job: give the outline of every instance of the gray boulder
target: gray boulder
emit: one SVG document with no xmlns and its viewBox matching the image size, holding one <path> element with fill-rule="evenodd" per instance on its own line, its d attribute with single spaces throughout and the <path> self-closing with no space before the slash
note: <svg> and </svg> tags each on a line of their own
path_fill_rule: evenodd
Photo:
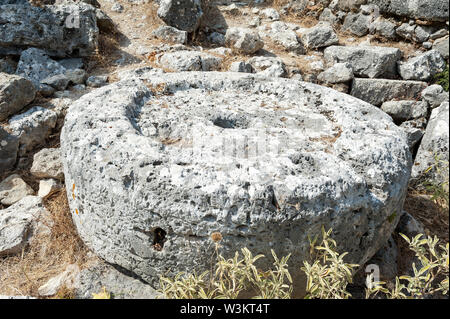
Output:
<svg viewBox="0 0 450 319">
<path fill-rule="evenodd" d="M 399 101 L 389 101 L 385 102 L 381 105 L 381 109 L 392 117 L 396 121 L 402 122 L 405 121 L 415 119 L 422 117 L 426 117 L 428 112 L 428 105 L 425 101 L 405 100 Z"/>
<path fill-rule="evenodd" d="M 285 51 L 292 52 L 298 55 L 306 54 L 306 50 L 303 41 L 300 39 L 295 31 L 287 29 L 283 30 L 275 31 L 274 30 L 268 34 L 274 42 L 284 47 Z"/>
<path fill-rule="evenodd" d="M 252 65 L 243 61 L 239 61 L 231 63 L 229 70 L 231 72 L 238 72 L 249 73 L 253 73 L 254 71 Z"/>
<path fill-rule="evenodd" d="M 35 48 L 30 48 L 23 51 L 20 58 L 16 72 L 16 74 L 21 76 L 33 82 L 34 85 L 38 88 L 43 80 L 59 74 L 63 74 L 67 69 L 54 60 L 48 57 L 45 51 Z"/>
<path fill-rule="evenodd" d="M 36 89 L 31 81 L 27 79 L 20 76 L 4 73 L 0 73 L 0 121 L 7 119 L 10 115 L 14 115 L 27 105 L 34 100 L 36 93 Z"/>
<path fill-rule="evenodd" d="M 23 180 L 18 174 L 13 174 L 0 182 L 0 203 L 4 205 L 11 205 L 17 202 L 28 195 L 32 195 L 34 192 L 32 188 L 25 182 Z"/>
<path fill-rule="evenodd" d="M 416 25 L 412 25 L 408 23 L 402 23 L 396 30 L 396 34 L 402 38 L 406 39 L 407 40 L 413 40 L 415 36 L 415 31 Z"/>
<path fill-rule="evenodd" d="M 432 48 L 440 53 L 441 53 L 442 57 L 447 60 L 449 59 L 449 36 L 446 36 L 446 37 L 438 39 L 434 42 Z"/>
<path fill-rule="evenodd" d="M 435 84 L 433 84 L 424 89 L 421 93 L 421 95 L 422 99 L 426 101 L 432 109 L 433 108 L 440 106 L 443 102 L 449 101 L 449 92 L 446 92 L 441 85 Z"/>
<path fill-rule="evenodd" d="M 286 67 L 284 63 L 280 58 L 266 57 L 261 57 L 257 56 L 249 59 L 247 63 L 251 65 L 255 73 L 256 73 L 262 76 L 271 77 L 286 77 L 288 73 L 287 72 Z"/>
<path fill-rule="evenodd" d="M 395 40 L 397 36 L 396 31 L 396 24 L 382 17 L 378 17 L 370 26 L 371 33 L 374 33 L 380 36 L 390 40 Z"/>
<path fill-rule="evenodd" d="M 304 293 L 305 279 L 300 267 L 309 255 L 310 246 L 308 238 L 320 234 L 322 227 L 333 228 L 339 251 L 349 251 L 348 261 L 362 264 L 371 258 L 388 239 L 399 219 L 392 214 L 402 209 L 412 163 L 405 135 L 381 110 L 361 101 L 327 88 L 294 80 L 262 77 L 250 74 L 217 72 L 182 72 L 151 75 L 145 83 L 136 78 L 118 82 L 85 95 L 70 106 L 61 135 L 61 149 L 67 188 L 75 197 L 69 196 L 70 209 L 80 212 L 73 215 L 74 224 L 86 245 L 108 262 L 125 268 L 153 285 L 158 285 L 160 275 L 170 276 L 181 271 L 202 271 L 210 269 L 214 246 L 209 236 L 214 232 L 222 233 L 221 251 L 227 258 L 243 247 L 269 256 L 273 248 L 279 257 L 292 253 L 289 264 L 297 295 Z M 260 261 L 262 269 L 271 266 L 273 260 L 269 257 Z"/>
<path fill-rule="evenodd" d="M 8 57 L 0 57 L 0 73 L 3 73 L 14 74 L 17 67 L 17 62 L 15 62 L 12 58 Z"/>
<path fill-rule="evenodd" d="M 390 15 L 394 15 L 416 19 L 422 19 L 432 21 L 439 21 L 446 22 L 449 18 L 449 4 L 447 0 L 416 0 L 412 1 L 394 0 L 368 0 L 366 2 L 378 5 L 381 12 Z"/>
<path fill-rule="evenodd" d="M 225 36 L 225 44 L 232 49 L 245 54 L 252 54 L 259 50 L 263 48 L 264 44 L 260 37 L 258 33 L 250 29 L 246 28 L 237 27 L 233 27 L 227 29 Z"/>
<path fill-rule="evenodd" d="M 42 84 L 45 84 L 50 86 L 54 88 L 55 90 L 62 91 L 66 89 L 70 81 L 68 77 L 66 75 L 62 74 L 58 74 L 46 78 L 41 81 Z"/>
<path fill-rule="evenodd" d="M 67 4 L 38 7 L 26 5 L 0 5 L 0 21 L 18 21 L 18 23 L 4 23 L 0 24 L 0 54 L 20 54 L 24 48 L 33 47 L 42 49 L 52 56 L 64 57 L 68 55 L 89 56 L 95 53 L 98 43 L 98 32 L 95 8 L 89 5 L 83 3 Z"/>
<path fill-rule="evenodd" d="M 352 88 L 350 94 L 362 100 L 377 106 L 381 106 L 384 102 L 394 100 L 409 100 L 418 99 L 421 92 L 427 87 L 427 83 L 416 81 L 406 81 L 382 79 L 373 79 L 355 78 L 352 83 Z"/>
<path fill-rule="evenodd" d="M 396 76 L 397 72 L 397 63 L 402 56 L 402 52 L 396 48 L 369 46 L 330 46 L 324 50 L 324 57 L 328 65 L 331 66 L 336 63 L 349 63 L 352 67 L 355 76 L 362 77 L 376 78 L 380 77 L 387 78 L 392 78 Z"/>
<path fill-rule="evenodd" d="M 157 12 L 159 18 L 160 18 L 168 25 L 187 32 L 193 32 L 199 27 L 200 23 L 203 13 L 200 0 L 161 0 L 159 3 L 159 8 Z"/>
<path fill-rule="evenodd" d="M 32 166 L 30 170 L 30 173 L 38 178 L 52 178 L 60 180 L 64 180 L 64 175 L 61 161 L 60 156 L 60 152 L 59 148 L 45 148 L 34 154 Z"/>
<path fill-rule="evenodd" d="M 38 145 L 43 143 L 50 134 L 52 130 L 56 125 L 57 119 L 57 114 L 53 111 L 39 106 L 35 106 L 24 113 L 12 117 L 9 121 L 9 127 L 14 135 L 19 139 L 19 155 L 23 155 Z"/>
<path fill-rule="evenodd" d="M 372 22 L 372 17 L 368 15 L 365 15 L 361 13 L 349 13 L 346 17 L 342 26 L 342 30 L 345 31 L 349 32 L 360 37 L 367 35 L 369 33 L 369 29 L 370 25 Z"/>
<path fill-rule="evenodd" d="M 444 102 L 437 108 L 433 109 L 425 133 L 418 150 L 412 170 L 411 177 L 413 181 L 426 181 L 438 184 L 448 182 L 449 143 L 449 102 Z"/>
<path fill-rule="evenodd" d="M 173 43 L 184 44 L 187 42 L 187 31 L 182 31 L 170 26 L 160 26 L 160 27 L 153 31 L 152 33 L 156 38 Z"/>
<path fill-rule="evenodd" d="M 351 81 L 354 77 L 352 66 L 348 63 L 336 63 L 330 68 L 319 74 L 318 79 L 322 82 L 335 84 L 336 83 L 343 83 Z"/>
<path fill-rule="evenodd" d="M 20 253 L 24 247 L 30 240 L 34 234 L 34 232 L 38 227 L 38 221 L 41 216 L 48 213 L 44 206 L 41 198 L 36 196 L 26 196 L 18 202 L 5 209 L 0 210 L 0 256 L 8 256 Z"/>
<path fill-rule="evenodd" d="M 12 168 L 15 164 L 17 157 L 18 149 L 19 145 L 19 141 L 17 137 L 9 133 L 0 126 L 0 172 L 4 172 Z"/>
<path fill-rule="evenodd" d="M 417 80 L 426 81 L 431 79 L 437 74 L 441 72 L 445 69 L 446 65 L 445 61 L 439 52 L 435 50 L 431 50 L 419 56 L 412 58 L 405 62 L 398 62 L 398 69 L 399 73 L 403 79 L 408 80 Z"/>
<path fill-rule="evenodd" d="M 101 87 L 107 84 L 108 80 L 108 75 L 100 75 L 96 76 L 92 75 L 94 76 L 89 76 L 86 80 L 86 84 L 87 86 L 96 88 Z"/>
<path fill-rule="evenodd" d="M 183 50 L 185 51 L 179 51 L 164 53 L 158 56 L 157 55 L 158 64 L 163 67 L 175 71 L 209 71 L 216 70 L 221 66 L 222 59 L 213 55 L 201 52 Z"/>
<path fill-rule="evenodd" d="M 307 48 L 312 49 L 316 49 L 325 47 L 339 43 L 339 39 L 337 35 L 330 24 L 326 22 L 319 22 L 317 25 L 302 32 L 302 38 L 301 36 L 302 41 Z"/>
</svg>

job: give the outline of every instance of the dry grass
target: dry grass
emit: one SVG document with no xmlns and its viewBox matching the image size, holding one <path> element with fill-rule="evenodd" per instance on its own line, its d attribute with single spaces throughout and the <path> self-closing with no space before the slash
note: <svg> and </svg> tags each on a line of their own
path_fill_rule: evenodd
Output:
<svg viewBox="0 0 450 319">
<path fill-rule="evenodd" d="M 50 228 L 50 233 L 40 232 L 33 239 L 28 247 L 22 251 L 20 255 L 5 257 L 0 260 L 0 294 L 11 295 L 19 295 L 38 296 L 37 289 L 51 278 L 63 272 L 68 265 L 76 263 L 81 269 L 92 258 L 87 255 L 88 251 L 76 232 L 75 228 L 72 221 L 65 191 L 62 190 L 48 198 L 45 202 L 46 207 L 50 213 L 50 220 L 43 220 L 43 223 Z M 67 297 L 68 293 L 63 291 L 60 293 Z"/>
</svg>

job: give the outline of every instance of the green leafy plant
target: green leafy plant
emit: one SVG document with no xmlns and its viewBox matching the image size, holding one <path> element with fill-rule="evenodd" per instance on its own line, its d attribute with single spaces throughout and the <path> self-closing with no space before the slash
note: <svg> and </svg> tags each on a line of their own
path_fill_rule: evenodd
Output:
<svg viewBox="0 0 450 319">
<path fill-rule="evenodd" d="M 400 234 L 408 243 L 420 261 L 420 269 L 417 269 L 417 265 L 413 262 L 413 276 L 406 275 L 395 278 L 395 284 L 393 288 L 389 289 L 385 287 L 386 282 L 373 282 L 372 287 L 366 290 L 366 297 L 369 298 L 375 296 L 380 293 L 384 293 L 387 298 L 392 299 L 423 299 L 428 297 L 432 297 L 439 293 L 447 296 L 449 288 L 449 244 L 437 246 L 439 240 L 436 236 L 433 238 L 429 236 L 424 239 L 422 233 L 411 239 L 404 235 Z M 372 282 L 374 274 L 370 274 L 368 280 Z"/>
<path fill-rule="evenodd" d="M 322 227 L 322 240 L 320 245 L 316 245 L 317 238 L 310 242 L 310 251 L 314 261 L 311 264 L 304 260 L 304 267 L 301 268 L 307 276 L 307 294 L 306 298 L 310 299 L 314 298 L 327 299 L 347 299 L 351 297 L 350 293 L 346 291 L 347 284 L 352 283 L 352 278 L 355 270 L 360 265 L 345 263 L 344 258 L 348 253 L 339 254 L 336 250 L 336 242 L 330 237 L 332 230 L 325 231 Z"/>
<path fill-rule="evenodd" d="M 254 292 L 253 298 L 275 299 L 290 298 L 292 291 L 292 279 L 287 268 L 290 255 L 279 259 L 273 250 L 271 250 L 274 261 L 274 269 L 269 270 L 264 272 L 255 266 L 256 261 L 265 256 L 261 254 L 253 256 L 251 252 L 246 248 L 241 249 L 242 257 L 237 251 L 233 258 L 225 259 L 219 252 L 220 245 L 216 241 L 216 252 L 217 260 L 213 270 L 204 272 L 199 275 L 195 273 L 191 274 L 179 273 L 173 279 L 165 277 L 160 277 L 160 290 L 166 298 L 187 299 L 233 299 L 237 298 L 244 292 Z"/>
<path fill-rule="evenodd" d="M 435 201 L 439 205 L 445 210 L 448 211 L 449 205 L 449 164 L 448 160 L 442 160 L 440 156 L 434 155 L 435 163 L 426 169 L 424 173 L 425 175 L 431 172 L 434 174 L 434 178 L 423 181 L 422 185 L 429 194 L 431 194 L 431 200 Z"/>
<path fill-rule="evenodd" d="M 441 85 L 444 89 L 444 90 L 448 92 L 449 90 L 449 66 L 448 63 L 444 71 L 436 75 L 434 81 L 437 84 Z"/>
</svg>

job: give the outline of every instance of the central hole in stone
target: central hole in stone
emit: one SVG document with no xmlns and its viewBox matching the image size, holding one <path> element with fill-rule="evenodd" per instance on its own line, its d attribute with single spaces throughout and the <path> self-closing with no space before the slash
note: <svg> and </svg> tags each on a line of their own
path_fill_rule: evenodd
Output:
<svg viewBox="0 0 450 319">
<path fill-rule="evenodd" d="M 232 128 L 231 129 L 235 128 L 236 124 L 236 121 L 232 119 L 228 119 L 219 117 L 220 118 L 216 118 L 213 122 L 213 124 L 222 128 L 228 129 Z"/>
<path fill-rule="evenodd" d="M 164 245 L 166 233 L 162 228 L 156 227 L 153 232 L 154 236 L 153 241 L 153 248 L 158 251 L 161 251 Z"/>
</svg>

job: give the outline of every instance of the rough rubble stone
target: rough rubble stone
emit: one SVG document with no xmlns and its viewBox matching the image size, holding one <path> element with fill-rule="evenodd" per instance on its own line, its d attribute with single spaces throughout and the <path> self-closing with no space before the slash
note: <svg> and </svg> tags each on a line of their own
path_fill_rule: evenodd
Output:
<svg viewBox="0 0 450 319">
<path fill-rule="evenodd" d="M 367 35 L 369 32 L 369 27 L 372 21 L 372 17 L 368 15 L 365 15 L 361 13 L 349 13 L 346 17 L 342 26 L 342 31 L 347 31 L 357 36 L 361 37 Z"/>
<path fill-rule="evenodd" d="M 379 17 L 370 25 L 370 29 L 374 31 L 372 32 L 383 37 L 391 40 L 395 40 L 397 36 L 396 31 L 396 24 L 382 17 Z"/>
<path fill-rule="evenodd" d="M 259 50 L 263 48 L 264 44 L 260 37 L 258 33 L 250 29 L 246 28 L 237 27 L 233 27 L 227 29 L 225 36 L 225 44 L 232 49 L 245 54 L 252 54 Z"/>
<path fill-rule="evenodd" d="M 269 35 L 274 42 L 284 47 L 286 51 L 294 53 L 298 55 L 302 55 L 306 53 L 306 49 L 303 42 L 299 37 L 295 31 L 287 29 L 283 30 L 278 30 L 276 31 L 272 29 L 272 32 L 269 33 Z"/>
<path fill-rule="evenodd" d="M 157 38 L 166 41 L 174 43 L 185 44 L 187 41 L 187 32 L 185 31 L 179 30 L 173 27 L 169 26 L 160 26 L 160 27 L 153 31 L 152 34 Z"/>
<path fill-rule="evenodd" d="M 396 34 L 401 37 L 407 40 L 413 40 L 414 38 L 416 25 L 411 25 L 408 23 L 403 23 L 403 24 L 399 26 L 396 30 Z"/>
<path fill-rule="evenodd" d="M 68 78 L 71 83 L 76 84 L 84 84 L 87 77 L 87 72 L 81 69 L 69 69 L 65 71 L 64 75 Z"/>
<path fill-rule="evenodd" d="M 302 34 L 301 38 L 305 46 L 310 49 L 316 49 L 326 47 L 331 45 L 338 44 L 339 40 L 338 36 L 334 31 L 330 24 L 326 22 L 319 22 L 316 26 L 306 29 Z"/>
<path fill-rule="evenodd" d="M 270 20 L 275 21 L 279 20 L 280 19 L 280 15 L 277 10 L 276 10 L 273 8 L 267 8 L 263 10 L 262 9 L 261 13 L 264 17 Z"/>
<path fill-rule="evenodd" d="M 203 15 L 203 13 L 200 0 L 161 0 L 159 4 L 159 8 L 157 12 L 159 18 L 160 18 L 168 25 L 184 31 L 193 32 L 199 27 L 201 18 Z"/>
<path fill-rule="evenodd" d="M 348 63 L 336 63 L 330 68 L 319 74 L 318 79 L 319 80 L 326 83 L 344 83 L 352 80 L 354 77 L 352 66 Z"/>
<path fill-rule="evenodd" d="M 17 67 L 17 62 L 15 62 L 12 58 L 8 57 L 0 57 L 0 73 L 3 72 L 3 73 L 14 74 Z"/>
<path fill-rule="evenodd" d="M 34 100 L 36 93 L 36 89 L 32 82 L 20 76 L 4 73 L 0 73 L 0 121 L 7 119 L 11 115 L 13 115 L 20 111 L 23 107 L 27 105 Z"/>
<path fill-rule="evenodd" d="M 286 77 L 287 73 L 286 66 L 280 58 L 266 57 L 261 57 L 257 56 L 247 60 L 247 63 L 251 65 L 255 73 L 256 73 L 262 76 L 271 77 Z"/>
<path fill-rule="evenodd" d="M 443 102 L 449 101 L 449 92 L 446 92 L 441 85 L 435 84 L 433 84 L 424 89 L 421 93 L 421 95 L 422 99 L 426 101 L 432 109 L 433 108 L 440 106 Z"/>
<path fill-rule="evenodd" d="M 222 59 L 213 55 L 202 52 L 194 51 L 189 51 L 178 51 L 174 52 L 164 53 L 157 57 L 158 63 L 162 67 L 170 69 L 174 71 L 208 71 L 217 70 L 220 66 Z"/>
<path fill-rule="evenodd" d="M 239 61 L 231 63 L 229 70 L 231 72 L 238 72 L 249 73 L 253 73 L 254 71 L 252 65 L 243 61 Z"/>
<path fill-rule="evenodd" d="M 442 38 L 435 41 L 432 48 L 440 53 L 441 53 L 442 57 L 447 60 L 449 59 L 449 36 Z"/>
<path fill-rule="evenodd" d="M 401 123 L 399 127 L 402 128 L 405 133 L 407 137 L 408 143 L 411 153 L 414 153 L 415 146 L 416 146 L 419 141 L 420 141 L 424 134 L 425 130 L 424 128 L 420 128 L 417 124 L 418 120 L 409 120 L 411 121 L 406 121 L 402 123 Z M 421 120 L 420 118 L 419 121 Z"/>
<path fill-rule="evenodd" d="M 324 50 L 324 57 L 328 65 L 331 66 L 336 63 L 341 63 L 346 62 L 351 65 L 355 76 L 362 77 L 376 78 L 380 77 L 387 78 L 392 78 L 396 76 L 397 72 L 397 61 L 399 61 L 402 55 L 401 51 L 396 48 L 369 46 L 330 46 Z"/>
<path fill-rule="evenodd" d="M 392 117 L 395 121 L 399 121 L 401 122 L 427 116 L 428 110 L 428 105 L 425 101 L 404 100 L 399 101 L 389 101 L 385 102 L 381 105 L 381 109 Z"/>
<path fill-rule="evenodd" d="M 45 51 L 35 48 L 30 48 L 23 51 L 20 58 L 16 72 L 16 74 L 28 79 L 33 82 L 36 87 L 40 87 L 39 86 L 43 80 L 52 76 L 62 74 L 67 70 L 62 65 L 48 57 Z"/>
<path fill-rule="evenodd" d="M 0 5 L 0 21 L 4 21 L 8 22 L 17 21 L 17 23 L 0 23 L 0 54 L 19 54 L 24 48 L 33 47 L 43 49 L 52 56 L 64 57 L 68 55 L 89 56 L 95 53 L 98 41 L 98 32 L 95 8 L 89 5 L 83 3 L 69 4 L 45 6 L 41 8 L 27 5 Z"/>
<path fill-rule="evenodd" d="M 430 36 L 430 34 L 425 28 L 421 26 L 417 26 L 414 31 L 414 40 L 417 42 L 422 43 L 428 40 Z"/>
<path fill-rule="evenodd" d="M 107 84 L 108 80 L 108 75 L 101 75 L 97 76 L 89 76 L 86 81 L 86 84 L 87 86 L 96 88 L 101 87 Z"/>
<path fill-rule="evenodd" d="M 17 202 L 28 195 L 32 195 L 34 192 L 32 188 L 25 182 L 23 180 L 20 176 L 16 174 L 12 174 L 0 182 L 0 203 L 4 205 L 11 205 Z"/>
<path fill-rule="evenodd" d="M 0 126 L 0 172 L 4 172 L 14 167 L 17 157 L 18 150 L 19 146 L 19 141 L 17 137 L 9 133 Z"/>
<path fill-rule="evenodd" d="M 367 3 L 375 4 L 379 6 L 381 12 L 390 15 L 394 15 L 416 19 L 422 19 L 432 21 L 439 21 L 446 22 L 449 18 L 449 4 L 447 0 L 416 0 L 412 1 L 394 0 L 368 0 Z"/>
<path fill-rule="evenodd" d="M 448 182 L 448 163 L 446 168 L 445 166 L 449 159 L 449 102 L 443 102 L 438 108 L 433 109 L 424 135 L 418 150 L 412 170 L 411 177 L 415 181 L 426 180 L 438 184 L 445 182 Z"/>
<path fill-rule="evenodd" d="M 425 231 L 423 225 L 412 216 L 412 215 L 405 211 L 403 211 L 399 222 L 396 229 L 397 232 L 404 234 L 410 238 L 417 236 L 419 234 L 425 234 Z"/>
<path fill-rule="evenodd" d="M 61 161 L 60 156 L 60 148 L 45 148 L 34 154 L 32 167 L 29 172 L 38 178 L 52 178 L 60 180 L 64 180 L 64 175 Z"/>
<path fill-rule="evenodd" d="M 386 79 L 373 79 L 355 78 L 352 83 L 351 95 L 377 106 L 381 106 L 383 102 L 394 100 L 410 100 L 417 99 L 422 91 L 428 86 L 425 82 L 413 81 L 390 80 Z"/>
<path fill-rule="evenodd" d="M 24 113 L 12 117 L 9 121 L 9 127 L 14 135 L 19 139 L 19 155 L 23 155 L 28 151 L 32 149 L 37 145 L 42 144 L 50 134 L 52 130 L 56 125 L 57 115 L 54 111 L 39 106 L 35 106 Z"/>
<path fill-rule="evenodd" d="M 49 196 L 63 188 L 63 186 L 59 181 L 52 179 L 46 179 L 44 180 L 40 180 L 39 185 L 38 196 L 44 198 L 48 197 Z"/>
<path fill-rule="evenodd" d="M 319 21 L 322 21 L 330 23 L 331 25 L 335 25 L 340 21 L 330 8 L 325 8 L 319 17 Z"/>
<path fill-rule="evenodd" d="M 157 284 L 161 274 L 169 276 L 181 271 L 208 270 L 215 247 L 210 238 L 212 232 L 222 233 L 222 252 L 227 258 L 243 247 L 268 256 L 273 248 L 279 257 L 292 253 L 289 264 L 297 295 L 304 293 L 304 275 L 300 270 L 303 260 L 309 257 L 309 236 L 319 235 L 322 227 L 332 228 L 340 251 L 349 251 L 348 261 L 363 263 L 371 258 L 388 239 L 399 219 L 391 217 L 394 211 L 400 211 L 405 197 L 411 164 L 411 157 L 405 135 L 381 110 L 361 101 L 327 88 L 289 79 L 269 78 L 249 74 L 218 72 L 180 72 L 146 76 L 146 82 L 130 78 L 90 92 L 70 106 L 61 135 L 61 148 L 66 182 L 72 216 L 78 232 L 86 245 L 107 262 L 118 265 L 136 274 L 151 284 Z M 260 261 L 263 268 L 271 266 L 273 260 L 267 258 Z"/>
<path fill-rule="evenodd" d="M 43 215 L 48 213 L 44 206 L 40 197 L 34 196 L 26 196 L 18 202 L 5 209 L 0 210 L 0 256 L 13 255 L 21 252 L 23 247 L 28 243 L 38 226 L 39 218 Z"/>
<path fill-rule="evenodd" d="M 367 0 L 338 0 L 338 2 L 337 6 L 340 10 L 347 11 L 356 11 L 360 9 L 361 5 L 365 5 L 367 2 Z"/>
<path fill-rule="evenodd" d="M 46 78 L 41 81 L 42 84 L 45 84 L 50 86 L 54 88 L 55 90 L 62 91 L 66 89 L 70 81 L 68 77 L 66 75 L 62 74 L 58 74 Z"/>
<path fill-rule="evenodd" d="M 399 65 L 398 69 L 399 73 L 403 79 L 408 80 L 417 80 L 426 81 L 431 79 L 437 74 L 441 72 L 445 69 L 446 65 L 445 61 L 439 52 L 435 50 L 431 50 L 419 56 L 410 59 L 405 62 L 399 62 L 398 65 Z"/>
</svg>

